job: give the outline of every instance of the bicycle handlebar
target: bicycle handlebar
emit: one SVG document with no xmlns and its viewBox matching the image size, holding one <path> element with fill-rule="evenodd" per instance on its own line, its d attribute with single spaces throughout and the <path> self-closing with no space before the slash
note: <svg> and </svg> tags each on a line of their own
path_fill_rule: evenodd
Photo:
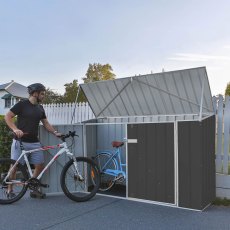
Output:
<svg viewBox="0 0 230 230">
<path fill-rule="evenodd" d="M 69 133 L 64 135 L 60 136 L 61 140 L 64 142 L 67 137 L 68 139 L 71 135 L 71 137 L 77 136 L 78 137 L 80 136 L 76 134 L 76 131 L 71 131 L 73 132 L 69 131 Z"/>
<path fill-rule="evenodd" d="M 69 131 L 69 133 L 67 134 L 61 135 L 60 138 L 64 143 L 65 139 L 71 137 L 69 136 L 74 137 L 76 136 L 78 137 L 80 136 L 76 134 L 76 131 Z M 10 133 L 13 137 L 14 139 L 19 140 L 22 138 L 18 138 L 16 134 L 12 131 L 10 131 Z M 28 135 L 30 133 L 24 133 L 24 135 Z"/>
<path fill-rule="evenodd" d="M 22 138 L 18 138 L 15 132 L 11 131 L 9 131 L 9 133 L 15 140 L 19 140 Z M 23 133 L 23 137 L 25 135 L 29 135 L 29 133 L 25 133 L 27 132 Z"/>
</svg>

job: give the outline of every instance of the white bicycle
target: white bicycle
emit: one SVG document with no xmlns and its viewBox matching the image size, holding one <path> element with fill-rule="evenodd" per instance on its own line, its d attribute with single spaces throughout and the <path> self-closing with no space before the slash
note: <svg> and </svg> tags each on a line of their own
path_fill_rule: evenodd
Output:
<svg viewBox="0 0 230 230">
<path fill-rule="evenodd" d="M 70 137 L 74 138 L 76 135 L 75 131 L 71 132 L 71 130 L 69 133 L 60 137 L 63 143 L 56 145 L 51 146 L 47 146 L 40 148 L 32 150 L 25 151 L 21 140 L 19 140 L 20 146 L 22 152 L 20 156 L 17 161 L 11 159 L 5 158 L 0 158 L 0 204 L 10 204 L 17 201 L 23 197 L 29 187 L 30 190 L 37 190 L 41 187 L 48 187 L 48 184 L 42 184 L 40 181 L 44 173 L 58 157 L 64 153 L 67 154 L 70 159 L 64 166 L 61 173 L 60 180 L 61 187 L 65 195 L 72 200 L 79 202 L 86 201 L 94 197 L 98 190 L 100 185 L 100 174 L 97 166 L 94 161 L 89 158 L 85 157 L 76 157 L 70 151 L 65 140 L 66 138 Z M 37 151 L 44 151 L 50 149 L 54 149 L 56 148 L 61 148 L 52 158 L 38 176 L 37 178 L 33 178 L 33 175 L 31 167 L 29 163 L 27 155 Z M 8 195 L 9 185 L 13 190 L 14 197 L 9 197 Z M 24 166 L 18 161 L 24 157 L 25 161 Z"/>
</svg>

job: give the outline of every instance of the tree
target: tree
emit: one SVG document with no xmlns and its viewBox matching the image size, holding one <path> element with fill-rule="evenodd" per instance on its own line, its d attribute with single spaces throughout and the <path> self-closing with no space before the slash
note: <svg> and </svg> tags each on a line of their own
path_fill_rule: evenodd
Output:
<svg viewBox="0 0 230 230">
<path fill-rule="evenodd" d="M 0 115 L 0 158 L 9 158 L 10 156 L 10 152 L 12 140 L 12 135 L 10 134 L 10 130 L 5 121 L 3 115 Z M 15 119 L 14 120 L 15 122 Z"/>
<path fill-rule="evenodd" d="M 230 81 L 227 85 L 225 92 L 225 95 L 229 95 L 230 97 Z"/>
<path fill-rule="evenodd" d="M 78 81 L 79 80 L 74 79 L 73 82 L 69 83 L 67 83 L 63 86 L 65 86 L 65 91 L 63 99 L 63 102 L 67 103 L 71 103 L 75 102 L 78 91 L 79 86 Z M 78 96 L 77 102 L 85 102 L 86 100 L 86 99 L 82 91 L 80 89 L 80 92 Z"/>
<path fill-rule="evenodd" d="M 87 83 L 96 81 L 113 79 L 115 78 L 115 74 L 111 72 L 113 71 L 112 67 L 108 64 L 103 65 L 98 63 L 93 63 L 95 64 L 89 64 L 88 70 L 87 71 L 85 75 L 87 77 L 83 78 L 84 83 Z M 73 82 L 65 84 L 65 92 L 63 98 L 63 102 L 67 103 L 71 103 L 75 102 L 79 86 L 78 81 L 79 80 L 74 79 Z M 80 90 L 77 100 L 77 102 L 86 102 L 87 100 L 82 90 Z"/>
<path fill-rule="evenodd" d="M 112 74 L 113 69 L 112 69 L 111 65 L 107 64 L 103 65 L 98 63 L 93 63 L 95 64 L 89 64 L 89 66 L 87 72 L 85 76 L 87 77 L 83 78 L 84 83 L 94 82 L 95 81 L 108 80 L 115 79 L 116 76 L 113 72 Z"/>
<path fill-rule="evenodd" d="M 46 91 L 46 96 L 43 102 L 44 104 L 57 103 L 62 103 L 63 101 L 63 96 L 60 94 L 54 92 L 49 88 L 47 88 Z"/>
<path fill-rule="evenodd" d="M 74 79 L 73 82 L 69 83 L 67 83 L 63 86 L 65 86 L 64 101 L 65 102 L 70 103 L 75 102 L 76 97 L 78 88 L 78 80 Z"/>
</svg>

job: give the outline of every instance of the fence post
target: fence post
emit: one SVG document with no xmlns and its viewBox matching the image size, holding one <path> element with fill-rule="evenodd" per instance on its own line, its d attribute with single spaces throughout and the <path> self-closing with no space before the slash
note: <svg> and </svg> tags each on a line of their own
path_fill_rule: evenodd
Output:
<svg viewBox="0 0 230 230">
<path fill-rule="evenodd" d="M 228 96 L 226 96 L 225 99 L 224 116 L 224 123 L 223 121 L 224 127 L 224 139 L 223 137 L 224 143 L 224 164 L 223 166 L 224 170 L 224 174 L 228 174 L 229 158 L 229 140 L 230 122 L 230 97 Z"/>
<path fill-rule="evenodd" d="M 222 129 L 223 125 L 223 96 L 221 95 L 220 94 L 218 98 L 217 111 L 217 143 L 216 160 L 216 172 L 221 173 L 222 173 L 222 137 L 223 133 Z"/>
</svg>

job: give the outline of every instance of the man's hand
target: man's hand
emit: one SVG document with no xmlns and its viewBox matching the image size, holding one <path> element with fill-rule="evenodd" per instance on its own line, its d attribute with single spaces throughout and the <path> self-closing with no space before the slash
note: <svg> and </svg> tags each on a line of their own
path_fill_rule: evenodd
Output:
<svg viewBox="0 0 230 230">
<path fill-rule="evenodd" d="M 61 137 L 63 134 L 57 131 L 55 131 L 53 132 L 56 137 Z"/>
<path fill-rule="evenodd" d="M 21 138 L 24 134 L 23 131 L 18 129 L 14 129 L 13 131 L 17 137 L 17 138 Z"/>
</svg>

